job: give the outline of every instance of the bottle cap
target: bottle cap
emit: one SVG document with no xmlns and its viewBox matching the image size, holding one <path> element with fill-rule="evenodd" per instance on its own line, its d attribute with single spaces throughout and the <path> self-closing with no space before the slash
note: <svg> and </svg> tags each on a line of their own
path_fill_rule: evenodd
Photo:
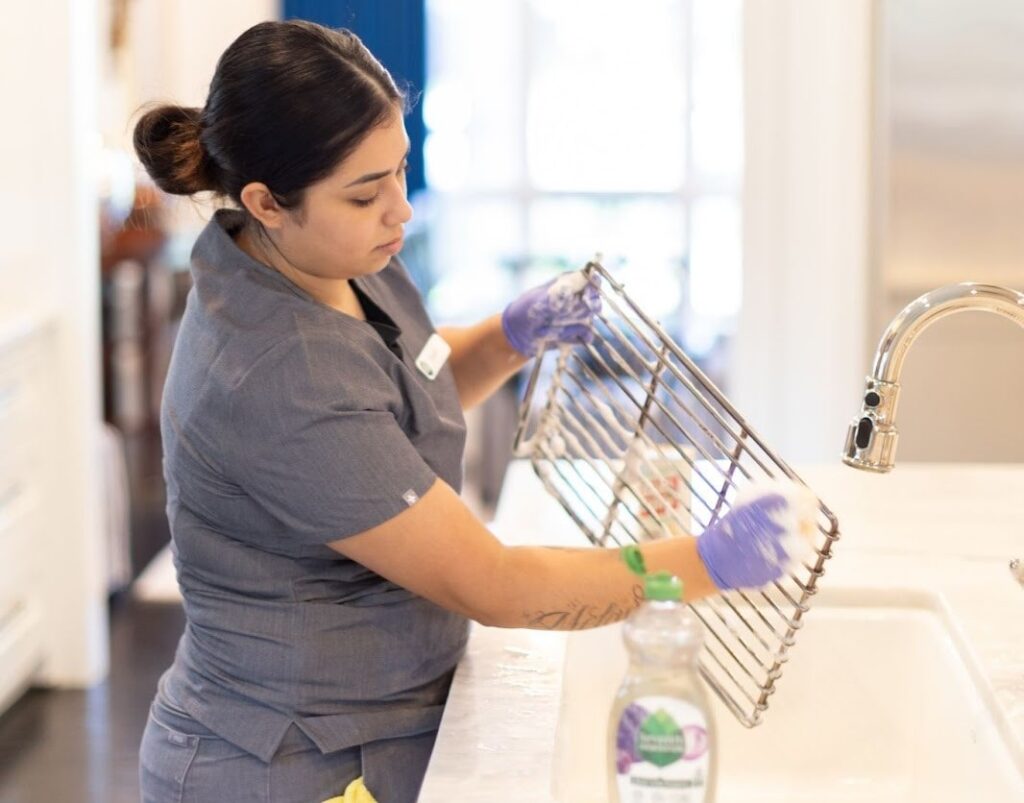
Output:
<svg viewBox="0 0 1024 803">
<path fill-rule="evenodd" d="M 632 572 L 644 578 L 644 594 L 646 599 L 656 601 L 678 601 L 682 600 L 683 585 L 679 578 L 667 572 L 663 571 L 648 574 L 646 568 L 643 556 L 639 548 L 633 544 L 622 548 L 621 553 L 624 561 Z"/>
<path fill-rule="evenodd" d="M 645 598 L 654 601 L 682 601 L 683 585 L 679 578 L 665 571 L 661 571 L 646 575 L 644 585 Z"/>
</svg>

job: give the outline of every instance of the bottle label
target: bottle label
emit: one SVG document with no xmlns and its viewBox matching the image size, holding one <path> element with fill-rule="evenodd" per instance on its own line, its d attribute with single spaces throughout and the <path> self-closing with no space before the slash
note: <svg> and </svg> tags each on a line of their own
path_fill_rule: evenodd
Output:
<svg viewBox="0 0 1024 803">
<path fill-rule="evenodd" d="M 617 753 L 617 782 L 621 803 L 704 803 L 708 780 L 710 751 L 706 716 L 703 711 L 687 701 L 665 696 L 647 696 L 638 698 L 624 709 L 617 725 L 616 741 Z"/>
</svg>

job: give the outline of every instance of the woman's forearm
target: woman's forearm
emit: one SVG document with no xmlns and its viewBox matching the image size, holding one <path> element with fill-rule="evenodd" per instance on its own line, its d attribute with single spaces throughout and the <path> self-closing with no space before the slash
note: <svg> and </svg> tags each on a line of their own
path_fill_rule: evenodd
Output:
<svg viewBox="0 0 1024 803">
<path fill-rule="evenodd" d="M 487 624 L 503 627 L 551 630 L 581 630 L 622 621 L 643 599 L 642 581 L 628 569 L 617 548 L 596 549 L 592 548 L 568 549 L 541 547 L 506 547 L 502 556 L 503 565 L 497 575 L 502 580 L 491 593 L 494 609 L 487 615 Z M 716 593 L 716 588 L 705 570 L 697 551 L 695 538 L 678 537 L 641 545 L 648 572 L 667 571 L 679 577 L 684 583 L 684 598 L 689 601 Z"/>
<path fill-rule="evenodd" d="M 438 330 L 440 335 L 451 347 L 452 351 L 449 357 L 462 407 L 467 410 L 484 401 L 527 362 L 528 358 L 516 351 L 508 342 L 502 329 L 500 315 L 494 315 L 475 325 L 467 327 L 443 327 Z"/>
<path fill-rule="evenodd" d="M 563 548 L 505 545 L 478 520 L 451 486 L 438 478 L 416 503 L 376 527 L 328 544 L 341 554 L 437 605 L 487 625 L 554 630 L 586 629 L 619 621 L 635 608 L 642 596 L 641 580 L 629 570 L 618 548 Z M 638 545 L 648 572 L 667 571 L 684 583 L 684 599 L 691 601 L 716 593 L 718 588 L 760 588 L 781 576 L 804 551 L 798 544 L 815 532 L 819 509 L 816 496 L 794 483 L 778 483 L 748 498 L 705 529 L 698 538 L 686 535 L 660 539 Z"/>
</svg>

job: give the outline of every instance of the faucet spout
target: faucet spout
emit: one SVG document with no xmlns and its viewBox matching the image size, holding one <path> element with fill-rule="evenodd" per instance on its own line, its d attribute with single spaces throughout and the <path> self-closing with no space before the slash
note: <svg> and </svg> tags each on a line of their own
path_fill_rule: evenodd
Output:
<svg viewBox="0 0 1024 803">
<path fill-rule="evenodd" d="M 855 468 L 882 473 L 890 471 L 894 465 L 898 436 L 895 419 L 900 388 L 899 380 L 906 354 L 922 332 L 940 319 L 952 314 L 975 310 L 995 313 L 1013 320 L 1024 328 L 1024 294 L 1005 287 L 967 282 L 942 287 L 923 295 L 905 307 L 889 325 L 878 346 L 871 375 L 867 377 L 861 410 L 850 426 L 842 461 Z"/>
</svg>

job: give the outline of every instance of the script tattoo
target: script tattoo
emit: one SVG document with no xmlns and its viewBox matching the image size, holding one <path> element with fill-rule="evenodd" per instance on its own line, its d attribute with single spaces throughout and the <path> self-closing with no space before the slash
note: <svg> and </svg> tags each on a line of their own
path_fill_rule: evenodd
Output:
<svg viewBox="0 0 1024 803">
<path fill-rule="evenodd" d="M 632 588 L 633 605 L 628 606 L 613 602 L 603 607 L 582 604 L 577 600 L 569 602 L 563 609 L 537 612 L 525 612 L 524 617 L 527 628 L 549 630 L 583 630 L 602 626 L 623 620 L 637 606 L 643 601 L 643 587 L 635 584 Z"/>
</svg>

